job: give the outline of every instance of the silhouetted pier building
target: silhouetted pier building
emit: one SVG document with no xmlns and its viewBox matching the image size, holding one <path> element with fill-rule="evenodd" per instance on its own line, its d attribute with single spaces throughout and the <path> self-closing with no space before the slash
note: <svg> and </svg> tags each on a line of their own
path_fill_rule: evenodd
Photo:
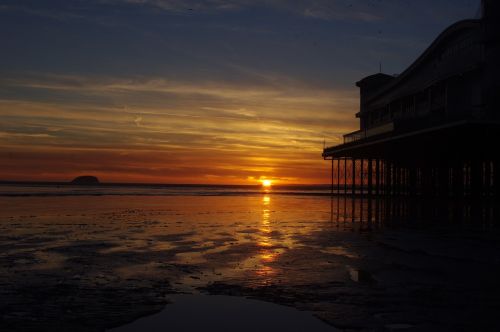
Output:
<svg viewBox="0 0 500 332">
<path fill-rule="evenodd" d="M 322 157 L 332 161 L 332 192 L 375 195 L 448 196 L 466 196 L 479 197 L 500 196 L 500 83 L 500 0 L 482 1 L 482 18 L 459 21 L 447 28 L 411 66 L 397 77 L 381 73 L 366 77 L 356 84 L 360 89 L 360 111 L 355 116 L 360 119 L 360 130 L 344 135 L 342 144 L 324 149 Z"/>
</svg>

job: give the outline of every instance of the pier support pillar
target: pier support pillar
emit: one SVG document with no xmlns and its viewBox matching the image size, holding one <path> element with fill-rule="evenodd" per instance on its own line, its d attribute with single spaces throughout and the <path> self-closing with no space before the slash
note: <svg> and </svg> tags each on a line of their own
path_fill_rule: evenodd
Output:
<svg viewBox="0 0 500 332">
<path fill-rule="evenodd" d="M 500 199 L 500 160 L 494 160 L 493 163 L 493 184 L 494 190 L 493 188 L 495 198 Z"/>
<path fill-rule="evenodd" d="M 424 196 L 429 197 L 434 196 L 434 186 L 433 169 L 429 165 L 425 165 L 422 172 L 423 180 L 423 192 Z"/>
<path fill-rule="evenodd" d="M 492 190 L 491 179 L 491 163 L 490 161 L 486 161 L 485 163 L 484 161 L 484 194 L 486 197 L 490 197 L 491 195 Z"/>
<path fill-rule="evenodd" d="M 396 168 L 396 189 L 397 187 L 396 194 L 398 196 L 400 196 L 402 192 L 402 169 L 400 165 L 399 164 Z"/>
<path fill-rule="evenodd" d="M 417 167 L 413 165 L 412 164 L 409 168 L 408 173 L 408 194 L 411 196 L 416 196 L 417 192 Z"/>
<path fill-rule="evenodd" d="M 379 196 L 380 194 L 380 176 L 381 176 L 380 172 L 381 170 L 380 165 L 381 161 L 378 159 L 376 159 L 375 162 L 376 163 L 375 170 L 375 187 L 376 195 Z"/>
<path fill-rule="evenodd" d="M 449 180 L 448 176 L 449 178 L 448 166 L 445 164 L 440 164 L 438 167 L 438 179 L 439 187 L 438 191 L 440 196 L 443 197 L 447 197 L 449 188 L 448 186 Z"/>
<path fill-rule="evenodd" d="M 331 194 L 333 197 L 334 189 L 334 159 L 332 156 L 331 163 Z"/>
<path fill-rule="evenodd" d="M 481 197 L 482 185 L 483 176 L 482 163 L 478 160 L 473 160 L 471 164 L 471 197 L 475 199 L 477 199 Z"/>
<path fill-rule="evenodd" d="M 353 158 L 352 161 L 352 167 L 351 184 L 352 193 L 353 197 L 355 195 L 356 181 L 356 159 Z"/>
<path fill-rule="evenodd" d="M 368 195 L 370 197 L 372 196 L 373 188 L 372 183 L 373 185 L 373 163 L 372 159 L 368 159 L 368 181 L 367 185 Z"/>
<path fill-rule="evenodd" d="M 341 172 L 340 174 L 341 168 L 341 160 L 339 157 L 337 160 L 337 195 L 339 195 L 340 191 L 340 180 Z"/>
<path fill-rule="evenodd" d="M 464 165 L 462 161 L 459 161 L 454 164 L 452 171 L 452 184 L 453 196 L 456 197 L 463 197 L 464 195 L 465 184 L 464 173 Z"/>
<path fill-rule="evenodd" d="M 392 191 L 392 164 L 390 161 L 386 161 L 385 166 L 385 178 L 384 183 L 385 193 L 387 196 L 391 195 Z"/>
<path fill-rule="evenodd" d="M 344 158 L 344 194 L 347 194 L 347 168 L 348 170 L 347 162 L 347 158 Z"/>
<path fill-rule="evenodd" d="M 365 161 L 362 157 L 359 161 L 360 165 L 359 166 L 359 187 L 358 189 L 360 194 L 363 195 L 363 187 L 365 183 Z"/>
<path fill-rule="evenodd" d="M 387 160 L 386 161 L 384 164 L 384 193 L 387 197 L 388 196 L 391 194 L 391 162 Z"/>
<path fill-rule="evenodd" d="M 393 177 L 392 184 L 392 192 L 393 196 L 395 196 L 399 195 L 399 167 L 397 164 L 393 164 L 392 169 L 392 179 Z"/>
</svg>

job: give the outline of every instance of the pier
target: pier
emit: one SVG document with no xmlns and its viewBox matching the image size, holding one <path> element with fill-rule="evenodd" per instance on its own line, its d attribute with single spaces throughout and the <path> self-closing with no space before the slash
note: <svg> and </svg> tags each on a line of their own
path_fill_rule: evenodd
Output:
<svg viewBox="0 0 500 332">
<path fill-rule="evenodd" d="M 342 144 L 323 149 L 323 159 L 331 161 L 331 193 L 376 196 L 447 197 L 500 198 L 500 150 L 497 145 L 500 140 L 500 5 L 498 1 L 482 0 L 482 18 L 460 21 L 448 27 L 411 66 L 398 76 L 380 73 L 369 76 L 356 83 L 360 90 L 360 111 L 356 115 L 360 122 L 360 130 L 344 135 Z"/>
</svg>

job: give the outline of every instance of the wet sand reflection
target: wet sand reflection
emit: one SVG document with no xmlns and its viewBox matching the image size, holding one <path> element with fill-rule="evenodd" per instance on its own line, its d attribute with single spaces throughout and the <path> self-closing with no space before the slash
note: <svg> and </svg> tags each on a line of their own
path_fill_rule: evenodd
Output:
<svg viewBox="0 0 500 332">
<path fill-rule="evenodd" d="M 37 321 L 46 330 L 53 330 L 56 323 L 68 330 L 90 324 L 97 329 L 162 308 L 167 301 L 166 294 L 182 291 L 249 296 L 313 311 L 327 321 L 344 326 L 375 329 L 402 323 L 431 329 L 456 324 L 468 327 L 459 312 L 467 311 L 485 326 L 492 323 L 488 315 L 498 298 L 499 258 L 498 205 L 493 202 L 430 202 L 416 200 L 352 199 L 348 197 L 288 196 L 265 193 L 261 195 L 226 197 L 128 197 L 32 198 L 0 199 L 5 209 L 0 211 L 0 295 L 5 303 L 0 312 L 13 331 L 30 329 L 29 322 Z M 48 304 L 42 313 L 37 304 L 41 297 Z M 463 286 L 467 285 L 467 298 L 460 297 Z"/>
<path fill-rule="evenodd" d="M 273 231 L 271 220 L 271 197 L 267 192 L 262 199 L 262 218 L 260 228 L 259 227 L 260 232 L 257 244 L 259 248 L 258 258 L 259 258 L 258 266 L 255 272 L 257 276 L 261 279 L 261 285 L 271 284 L 277 273 L 276 269 L 269 264 L 276 260 L 279 254 L 278 250 L 276 248 L 276 244 L 271 235 Z"/>
</svg>

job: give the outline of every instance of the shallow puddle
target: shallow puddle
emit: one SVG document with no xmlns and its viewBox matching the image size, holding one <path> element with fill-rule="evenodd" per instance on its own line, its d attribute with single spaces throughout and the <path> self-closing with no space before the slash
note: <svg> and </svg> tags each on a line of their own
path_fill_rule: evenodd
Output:
<svg viewBox="0 0 500 332">
<path fill-rule="evenodd" d="M 138 332 L 147 331 L 151 332 L 170 331 L 256 331 L 266 332 L 285 331 L 332 332 L 338 330 L 328 325 L 307 312 L 297 310 L 293 308 L 241 297 L 225 296 L 185 295 L 173 295 L 172 299 L 173 303 L 168 305 L 159 313 L 146 317 L 141 318 L 127 325 L 109 330 L 109 332 Z"/>
</svg>

